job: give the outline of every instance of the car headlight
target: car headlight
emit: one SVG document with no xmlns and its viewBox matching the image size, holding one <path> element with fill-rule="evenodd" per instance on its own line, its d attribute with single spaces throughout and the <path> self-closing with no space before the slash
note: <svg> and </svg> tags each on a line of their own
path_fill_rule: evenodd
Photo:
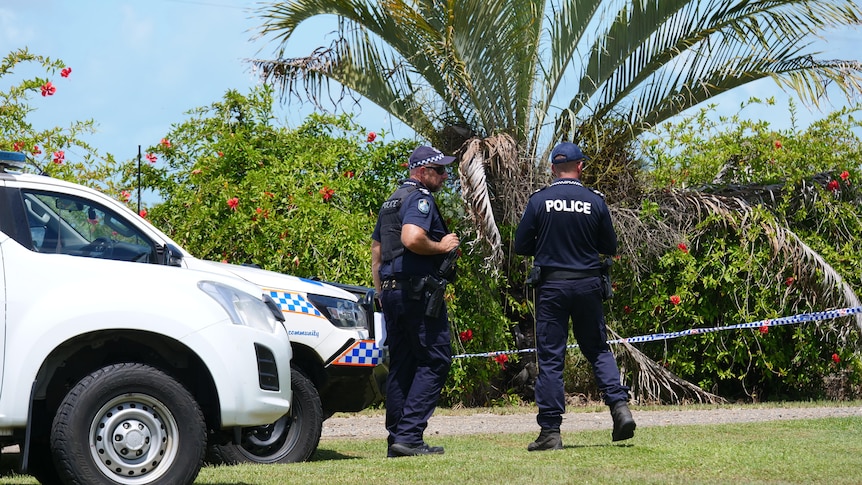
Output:
<svg viewBox="0 0 862 485">
<path fill-rule="evenodd" d="M 234 324 L 246 326 L 271 333 L 274 333 L 279 323 L 270 307 L 262 299 L 235 288 L 221 283 L 210 281 L 202 281 L 198 283 L 200 289 L 217 301 L 225 310 Z"/>
<path fill-rule="evenodd" d="M 334 326 L 342 328 L 367 328 L 367 319 L 366 314 L 362 307 L 356 302 L 345 299 L 312 294 L 307 294 L 307 298 Z"/>
</svg>

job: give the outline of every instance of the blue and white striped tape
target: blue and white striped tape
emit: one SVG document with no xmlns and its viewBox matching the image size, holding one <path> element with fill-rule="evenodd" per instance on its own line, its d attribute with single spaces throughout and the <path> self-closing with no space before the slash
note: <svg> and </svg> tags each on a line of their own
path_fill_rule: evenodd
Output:
<svg viewBox="0 0 862 485">
<path fill-rule="evenodd" d="M 727 326 L 702 328 L 695 328 L 674 332 L 658 333 L 627 338 L 609 340 L 608 344 L 629 343 L 641 343 L 662 340 L 667 340 L 692 335 L 697 335 L 729 330 L 746 329 L 797 324 L 810 321 L 818 321 L 839 318 L 862 313 L 862 307 L 857 306 L 820 312 L 799 314 L 792 316 L 769 319 Z M 507 354 L 534 353 L 536 348 L 501 351 L 455 355 L 453 358 L 490 357 Z M 569 344 L 566 349 L 578 348 L 578 344 Z"/>
</svg>

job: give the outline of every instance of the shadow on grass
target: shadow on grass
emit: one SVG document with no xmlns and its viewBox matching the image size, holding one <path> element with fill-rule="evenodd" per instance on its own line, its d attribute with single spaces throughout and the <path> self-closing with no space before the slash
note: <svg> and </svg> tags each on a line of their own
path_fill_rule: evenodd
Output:
<svg viewBox="0 0 862 485">
<path fill-rule="evenodd" d="M 359 457 L 347 455 L 338 452 L 333 450 L 317 449 L 314 454 L 309 461 L 313 462 L 320 461 L 340 460 L 344 460 L 359 459 Z"/>
</svg>

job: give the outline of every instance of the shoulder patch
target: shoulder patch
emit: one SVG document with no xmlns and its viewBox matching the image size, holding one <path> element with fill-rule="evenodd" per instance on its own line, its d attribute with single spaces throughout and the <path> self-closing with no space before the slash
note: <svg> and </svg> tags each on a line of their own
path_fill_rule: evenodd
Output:
<svg viewBox="0 0 862 485">
<path fill-rule="evenodd" d="M 417 204 L 417 209 L 423 214 L 428 214 L 430 211 L 430 204 L 428 200 L 423 198 L 424 199 L 419 199 L 418 203 Z"/>
</svg>

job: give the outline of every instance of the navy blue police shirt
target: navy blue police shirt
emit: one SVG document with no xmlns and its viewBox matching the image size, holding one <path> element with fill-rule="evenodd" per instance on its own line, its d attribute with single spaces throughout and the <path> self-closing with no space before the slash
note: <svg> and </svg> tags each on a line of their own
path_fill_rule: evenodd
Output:
<svg viewBox="0 0 862 485">
<path fill-rule="evenodd" d="M 516 231 L 514 246 L 515 252 L 520 255 L 535 256 L 534 264 L 543 268 L 562 269 L 574 271 L 600 270 L 599 254 L 615 255 L 617 250 L 617 239 L 608 207 L 602 195 L 582 185 L 578 179 L 561 177 L 548 186 L 532 194 Z"/>
<path fill-rule="evenodd" d="M 415 186 L 417 190 L 412 191 L 403 199 L 400 210 L 402 224 L 412 224 L 423 228 L 431 240 L 438 242 L 449 232 L 439 212 L 433 195 L 422 183 L 412 179 L 403 180 L 401 187 L 408 186 Z M 405 248 L 403 254 L 390 261 L 381 261 L 380 272 L 381 280 L 416 275 L 426 275 L 435 273 L 438 264 L 436 256 L 420 255 Z M 378 218 L 372 237 L 376 241 L 380 242 L 381 234 L 380 219 Z"/>
</svg>

